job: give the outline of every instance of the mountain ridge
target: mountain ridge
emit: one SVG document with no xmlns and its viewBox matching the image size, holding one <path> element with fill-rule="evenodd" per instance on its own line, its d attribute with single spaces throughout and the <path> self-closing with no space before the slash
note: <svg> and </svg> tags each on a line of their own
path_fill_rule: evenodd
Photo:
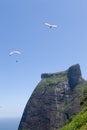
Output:
<svg viewBox="0 0 87 130">
<path fill-rule="evenodd" d="M 80 66 L 79 64 L 74 64 L 76 65 L 73 65 L 66 70 L 61 72 L 51 73 L 45 73 L 41 74 L 41 80 L 36 87 L 33 92 L 26 105 L 20 122 L 18 130 L 60 130 L 61 127 L 65 125 L 72 116 L 77 114 L 82 108 L 80 102 L 83 96 L 83 89 L 81 86 L 85 81 L 82 77 Z"/>
</svg>

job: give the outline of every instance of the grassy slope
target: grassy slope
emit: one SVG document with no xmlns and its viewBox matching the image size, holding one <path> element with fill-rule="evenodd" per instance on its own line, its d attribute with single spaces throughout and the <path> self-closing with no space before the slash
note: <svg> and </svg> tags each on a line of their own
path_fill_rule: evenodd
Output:
<svg viewBox="0 0 87 130">
<path fill-rule="evenodd" d="M 60 129 L 61 130 L 87 130 L 87 81 L 80 85 L 81 86 L 82 85 L 81 89 L 82 87 L 83 90 L 83 99 L 81 100 L 81 104 L 83 108 L 77 115 L 72 117 L 67 124 L 67 125 Z"/>
<path fill-rule="evenodd" d="M 51 77 L 45 78 L 44 77 L 38 85 L 38 87 L 43 87 L 47 85 L 48 83 L 51 84 L 49 83 L 54 83 L 54 84 L 59 82 L 62 81 L 67 81 L 67 73 L 66 75 L 67 71 L 65 71 L 63 72 L 53 73 L 53 76 Z"/>
</svg>

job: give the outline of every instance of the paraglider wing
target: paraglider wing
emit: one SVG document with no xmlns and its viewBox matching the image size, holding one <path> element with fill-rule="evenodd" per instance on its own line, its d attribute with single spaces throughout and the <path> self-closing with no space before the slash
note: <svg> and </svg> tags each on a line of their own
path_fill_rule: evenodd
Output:
<svg viewBox="0 0 87 130">
<path fill-rule="evenodd" d="M 9 56 L 16 55 L 20 55 L 21 53 L 22 52 L 15 50 L 17 51 L 11 51 L 9 54 Z M 16 60 L 16 64 L 18 62 L 17 58 Z"/>
<path fill-rule="evenodd" d="M 21 52 L 19 51 L 13 51 L 9 53 L 9 56 L 16 54 L 21 54 Z"/>
<path fill-rule="evenodd" d="M 48 23 L 44 23 L 46 24 L 45 25 L 50 26 L 52 25 Z"/>
<path fill-rule="evenodd" d="M 57 25 L 52 25 L 53 28 L 57 28 Z"/>
<path fill-rule="evenodd" d="M 48 23 L 45 23 L 45 25 L 51 28 L 52 28 L 52 25 Z"/>
<path fill-rule="evenodd" d="M 46 23 L 44 24 L 50 28 L 57 28 L 57 25 L 49 24 L 50 23 Z"/>
</svg>

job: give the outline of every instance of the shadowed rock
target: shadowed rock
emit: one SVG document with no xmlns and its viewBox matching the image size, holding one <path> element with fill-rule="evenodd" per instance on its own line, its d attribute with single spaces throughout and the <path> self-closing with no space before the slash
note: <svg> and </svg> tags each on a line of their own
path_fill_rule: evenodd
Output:
<svg viewBox="0 0 87 130">
<path fill-rule="evenodd" d="M 78 64 L 73 66 L 72 66 L 67 70 L 63 72 L 56 73 L 52 73 L 48 74 L 46 73 L 41 75 L 41 79 L 42 78 L 38 85 L 37 85 L 25 107 L 21 120 L 19 126 L 18 130 L 59 130 L 63 125 L 67 123 L 68 119 L 73 115 L 80 111 L 81 107 L 80 104 L 80 100 L 82 96 L 82 90 L 77 88 L 80 86 L 76 86 L 83 81 L 82 77 L 81 76 L 80 66 Z M 72 92 L 71 88 L 74 88 Z"/>
<path fill-rule="evenodd" d="M 67 76 L 68 78 L 70 88 L 73 89 L 75 86 L 83 81 L 81 73 L 80 66 L 81 65 L 78 64 L 71 66 L 68 70 Z"/>
</svg>

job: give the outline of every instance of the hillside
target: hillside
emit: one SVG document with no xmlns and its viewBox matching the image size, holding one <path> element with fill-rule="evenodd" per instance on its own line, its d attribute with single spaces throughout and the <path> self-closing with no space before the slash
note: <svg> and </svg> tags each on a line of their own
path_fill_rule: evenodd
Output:
<svg viewBox="0 0 87 130">
<path fill-rule="evenodd" d="M 84 105 L 84 103 L 85 105 L 83 96 L 86 90 L 87 83 L 82 77 L 82 76 L 79 64 L 77 64 L 70 67 L 66 70 L 61 72 L 51 73 L 45 73 L 41 75 L 41 80 L 33 92 L 26 105 L 20 122 L 18 130 L 61 130 L 71 130 L 70 127 L 70 123 L 72 127 L 72 119 L 74 119 L 73 115 L 74 116 L 77 115 L 79 112 L 79 115 L 81 115 L 80 111 L 84 112 L 85 107 Z M 62 127 L 67 124 L 68 122 L 68 125 L 63 128 Z M 68 127 L 70 128 L 68 129 L 67 129 Z M 84 108 L 82 107 L 84 106 Z"/>
<path fill-rule="evenodd" d="M 67 125 L 60 129 L 61 130 L 87 130 L 87 81 L 84 83 L 80 85 L 84 88 L 83 91 L 83 96 L 80 102 L 81 107 L 82 105 L 82 110 L 77 114 L 73 116 L 68 120 Z"/>
</svg>

